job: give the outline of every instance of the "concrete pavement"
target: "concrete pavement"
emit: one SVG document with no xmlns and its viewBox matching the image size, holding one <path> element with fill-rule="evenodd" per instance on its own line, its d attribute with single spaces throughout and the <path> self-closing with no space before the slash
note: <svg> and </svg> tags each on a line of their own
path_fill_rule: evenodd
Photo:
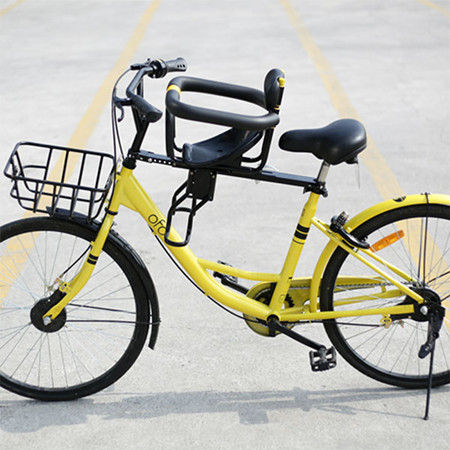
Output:
<svg viewBox="0 0 450 450">
<path fill-rule="evenodd" d="M 152 57 L 171 58 L 182 56 L 188 61 L 189 75 L 260 87 L 268 69 L 279 66 L 286 71 L 287 84 L 270 163 L 281 170 L 315 176 L 319 162 L 312 157 L 283 153 L 276 148 L 277 137 L 286 129 L 322 126 L 342 116 L 355 115 L 364 123 L 372 139 L 371 156 L 361 166 L 361 189 L 354 180 L 354 167 L 337 167 L 331 171 L 328 186 L 331 195 L 321 204 L 317 215 L 325 220 L 345 209 L 352 214 L 383 199 L 384 193 L 448 192 L 450 121 L 450 3 L 446 0 L 381 2 L 285 0 L 177 1 L 29 0 L 19 2 L 0 0 L 0 159 L 5 162 L 16 141 L 31 140 L 110 151 L 111 145 L 107 98 L 115 76 L 130 63 Z M 122 214 L 117 228 L 143 257 L 156 283 L 163 321 L 156 351 L 146 349 L 124 379 L 100 394 L 72 403 L 42 404 L 0 390 L 0 441 L 5 448 L 43 447 L 92 448 L 277 448 L 448 448 L 449 433 L 449 386 L 433 391 L 430 422 L 422 421 L 425 393 L 400 390 L 380 384 L 353 370 L 340 357 L 337 369 L 316 375 L 310 372 L 307 349 L 285 338 L 265 339 L 250 332 L 242 322 L 231 317 L 199 295 L 165 258 L 145 227 L 129 212 Z M 192 247 L 201 256 L 260 271 L 279 271 L 304 197 L 286 187 L 220 179 L 214 202 L 197 215 Z M 137 173 L 165 211 L 175 188 L 184 180 L 184 172 L 158 167 L 142 166 Z M 0 178 L 1 223 L 22 217 L 24 212 L 8 194 L 10 186 L 4 177 Z M 300 275 L 310 274 L 324 241 L 315 234 L 305 249 L 305 265 L 298 270 Z M 164 153 L 164 124 L 162 119 L 150 132 L 145 147 Z M 162 110 L 167 79 L 147 83 L 148 98 Z M 317 325 L 303 328 L 308 337 L 327 342 L 324 331 Z M 205 132 L 196 124 L 179 132 L 191 140 Z M 132 132 L 124 125 L 124 141 Z"/>
</svg>

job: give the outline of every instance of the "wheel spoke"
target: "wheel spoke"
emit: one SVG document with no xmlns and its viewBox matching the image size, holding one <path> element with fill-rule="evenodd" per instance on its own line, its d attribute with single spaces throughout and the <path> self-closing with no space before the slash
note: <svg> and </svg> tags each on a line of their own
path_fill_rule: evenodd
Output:
<svg viewBox="0 0 450 450">
<path fill-rule="evenodd" d="M 0 381 L 4 387 L 26 396 L 46 400 L 61 400 L 75 398 L 93 393 L 106 387 L 125 373 L 137 357 L 145 343 L 148 327 L 154 325 L 150 321 L 149 301 L 136 268 L 127 254 L 127 250 L 108 240 L 91 277 L 79 295 L 61 312 L 48 329 L 42 322 L 42 316 L 50 306 L 51 296 L 62 281 L 68 282 L 75 276 L 82 265 L 94 238 L 94 231 L 77 223 L 45 218 L 33 218 L 19 221 L 1 228 L 0 257 L 2 300 L 0 304 Z"/>
<path fill-rule="evenodd" d="M 450 207 L 439 205 L 426 204 L 399 209 L 377 216 L 356 228 L 353 232 L 360 238 L 367 237 L 369 242 L 378 242 L 402 229 L 402 237 L 379 249 L 380 258 L 420 281 L 420 285 L 410 284 L 410 288 L 424 297 L 426 302 L 438 302 L 448 309 L 450 294 Z M 427 317 L 418 312 L 409 315 L 393 316 L 384 324 L 377 323 L 382 316 L 356 316 L 349 319 L 330 320 L 325 323 L 326 330 L 335 347 L 349 363 L 366 374 L 382 382 L 405 387 L 426 387 L 428 380 L 428 358 L 420 359 L 418 355 L 419 349 L 427 340 L 428 326 Z M 346 289 L 336 283 L 337 279 L 352 276 L 371 279 L 367 267 L 341 250 L 337 249 L 331 258 L 324 275 L 321 299 L 321 310 L 326 311 L 334 310 L 345 311 L 394 306 L 411 302 L 405 295 L 391 296 L 369 284 L 356 286 Z M 438 385 L 450 382 L 450 347 L 449 326 L 444 324 L 436 343 L 438 349 L 435 353 L 433 384 Z M 448 317 L 443 321 L 448 323 Z"/>
</svg>

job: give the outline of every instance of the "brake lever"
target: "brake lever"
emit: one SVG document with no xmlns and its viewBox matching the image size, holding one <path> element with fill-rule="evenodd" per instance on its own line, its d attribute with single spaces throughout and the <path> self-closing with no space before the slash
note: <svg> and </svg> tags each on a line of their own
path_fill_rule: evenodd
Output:
<svg viewBox="0 0 450 450">
<path fill-rule="evenodd" d="M 150 58 L 149 57 L 145 63 L 135 63 L 130 66 L 130 70 L 135 70 L 133 71 L 140 70 L 146 67 L 150 67 L 152 63 L 152 59 Z"/>
<path fill-rule="evenodd" d="M 120 112 L 120 114 L 117 120 L 120 122 L 124 119 L 125 115 L 124 106 L 128 106 L 131 105 L 131 101 L 129 99 L 125 98 L 121 98 L 116 95 L 116 89 L 114 89 L 112 96 L 112 100 L 114 105 Z"/>
</svg>

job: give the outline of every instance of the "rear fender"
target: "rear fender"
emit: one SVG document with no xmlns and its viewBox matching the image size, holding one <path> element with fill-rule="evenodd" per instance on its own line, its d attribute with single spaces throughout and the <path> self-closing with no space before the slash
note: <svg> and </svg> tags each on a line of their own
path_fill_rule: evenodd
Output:
<svg viewBox="0 0 450 450">
<path fill-rule="evenodd" d="M 409 206 L 421 204 L 437 204 L 450 206 L 450 196 L 442 194 L 415 194 L 417 195 L 404 196 L 382 202 L 372 206 L 356 215 L 347 222 L 344 227 L 346 231 L 350 232 L 368 220 L 382 213 Z M 336 243 L 330 240 L 322 252 L 315 269 L 312 279 L 310 292 L 311 312 L 317 312 L 317 301 L 322 277 L 327 264 L 332 254 L 338 246 Z"/>
</svg>

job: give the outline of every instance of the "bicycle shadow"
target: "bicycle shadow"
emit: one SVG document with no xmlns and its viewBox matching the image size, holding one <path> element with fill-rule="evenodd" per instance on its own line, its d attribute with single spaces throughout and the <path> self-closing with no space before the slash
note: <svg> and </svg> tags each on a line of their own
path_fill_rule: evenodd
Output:
<svg viewBox="0 0 450 450">
<path fill-rule="evenodd" d="M 341 390 L 323 390 L 313 391 L 295 388 L 291 390 L 239 392 L 202 391 L 186 392 L 167 392 L 147 394 L 103 392 L 92 397 L 72 402 L 54 402 L 46 403 L 30 400 L 12 400 L 0 401 L 0 430 L 11 433 L 29 433 L 51 426 L 72 425 L 86 423 L 91 416 L 104 420 L 147 420 L 172 415 L 234 413 L 238 414 L 240 425 L 259 425 L 269 423 L 269 415 L 270 411 L 291 410 L 307 413 L 313 410 L 332 412 L 337 414 L 353 416 L 362 412 L 378 415 L 418 419 L 421 415 L 425 397 L 423 390 L 406 391 L 398 388 L 349 389 Z M 415 411 L 396 413 L 388 412 L 380 405 L 382 401 L 417 397 L 417 407 Z M 433 390 L 437 393 L 450 393 L 449 385 Z"/>
</svg>

